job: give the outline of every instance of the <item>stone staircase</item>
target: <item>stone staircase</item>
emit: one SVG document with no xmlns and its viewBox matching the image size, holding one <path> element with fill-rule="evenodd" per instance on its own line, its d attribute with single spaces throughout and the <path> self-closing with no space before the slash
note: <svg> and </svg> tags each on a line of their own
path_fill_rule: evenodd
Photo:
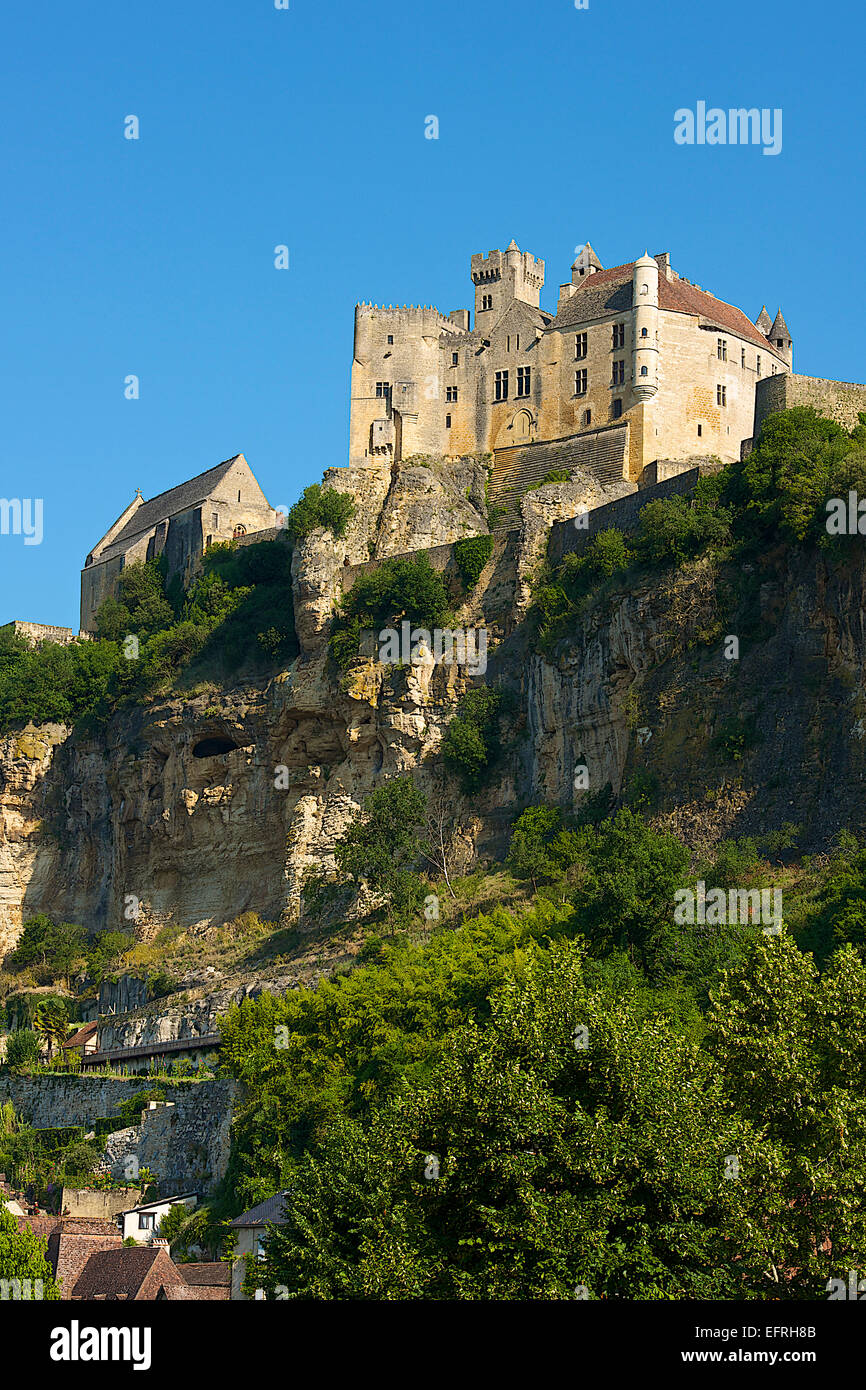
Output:
<svg viewBox="0 0 866 1390">
<path fill-rule="evenodd" d="M 533 484 L 540 483 L 550 470 L 573 472 L 578 469 L 589 473 L 602 484 L 612 484 L 623 480 L 627 439 L 627 426 L 618 426 L 575 436 L 559 441 L 522 446 L 495 451 L 489 486 L 490 507 L 504 508 L 491 526 L 491 531 L 506 531 L 519 528 L 520 523 L 520 499 Z"/>
</svg>

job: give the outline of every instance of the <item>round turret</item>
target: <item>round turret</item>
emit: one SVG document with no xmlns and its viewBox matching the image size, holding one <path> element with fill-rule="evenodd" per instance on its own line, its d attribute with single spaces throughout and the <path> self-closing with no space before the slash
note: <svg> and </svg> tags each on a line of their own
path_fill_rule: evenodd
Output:
<svg viewBox="0 0 866 1390">
<path fill-rule="evenodd" d="M 638 401 L 649 401 L 658 391 L 658 296 L 659 268 L 655 259 L 646 253 L 633 264 L 633 322 L 634 342 L 633 365 L 633 389 Z"/>
</svg>

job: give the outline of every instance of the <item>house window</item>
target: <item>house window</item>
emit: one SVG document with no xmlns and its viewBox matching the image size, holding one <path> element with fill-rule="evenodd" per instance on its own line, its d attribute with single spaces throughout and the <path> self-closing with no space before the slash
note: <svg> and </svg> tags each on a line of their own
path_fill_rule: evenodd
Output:
<svg viewBox="0 0 866 1390">
<path fill-rule="evenodd" d="M 448 386 L 446 389 L 446 401 L 451 402 L 457 402 L 458 398 L 458 388 L 453 386 Z"/>
<path fill-rule="evenodd" d="M 266 1259 L 266 1254 L 264 1244 L 264 1235 L 259 1234 L 256 1238 L 256 1262 L 264 1262 Z"/>
<path fill-rule="evenodd" d="M 508 396 L 508 370 L 504 370 L 495 372 L 495 401 L 507 400 Z"/>
<path fill-rule="evenodd" d="M 625 337 L 625 324 L 614 324 L 612 331 L 612 349 L 615 350 L 624 347 Z"/>
<path fill-rule="evenodd" d="M 390 396 L 390 383 L 386 381 L 376 381 L 376 397 L 384 398 Z"/>
<path fill-rule="evenodd" d="M 727 361 L 727 344 L 726 340 L 722 338 L 717 338 L 717 358 L 722 361 Z"/>
<path fill-rule="evenodd" d="M 216 513 L 212 513 L 212 525 L 214 530 L 219 529 L 219 515 Z"/>
<path fill-rule="evenodd" d="M 580 360 L 586 358 L 587 354 L 587 333 L 581 333 L 575 336 L 575 359 Z"/>
<path fill-rule="evenodd" d="M 394 336 L 390 333 L 387 337 L 387 345 L 393 345 L 394 341 Z"/>
<path fill-rule="evenodd" d="M 625 381 L 625 364 L 624 360 L 618 360 L 613 362 L 613 373 L 612 384 L 615 386 L 623 385 Z"/>
<path fill-rule="evenodd" d="M 451 362 L 452 366 L 457 366 L 459 362 L 459 353 L 455 352 L 452 352 L 451 357 Z"/>
<path fill-rule="evenodd" d="M 206 538 L 206 549 L 211 545 L 213 539 L 212 535 L 208 535 Z"/>
<path fill-rule="evenodd" d="M 588 374 L 587 369 L 583 369 L 575 371 L 575 384 L 574 393 L 578 396 L 586 394 L 588 387 Z"/>
<path fill-rule="evenodd" d="M 450 414 L 447 414 L 445 418 L 445 424 L 446 428 L 451 428 L 451 422 L 452 418 Z"/>
<path fill-rule="evenodd" d="M 615 398 L 612 403 L 612 417 L 615 419 L 620 418 L 622 414 L 622 400 L 619 398 Z"/>
<path fill-rule="evenodd" d="M 745 369 L 746 365 L 746 353 L 745 348 L 741 348 L 741 368 Z"/>
<path fill-rule="evenodd" d="M 240 538 L 246 534 L 246 528 L 241 524 L 239 524 L 234 527 L 233 534 L 234 539 Z"/>
<path fill-rule="evenodd" d="M 592 416 L 591 410 L 588 409 L 583 412 L 582 422 L 585 427 L 591 424 Z"/>
<path fill-rule="evenodd" d="M 726 406 L 726 386 L 719 384 L 717 387 L 717 405 L 722 406 Z"/>
<path fill-rule="evenodd" d="M 155 1213 L 149 1213 L 139 1212 L 139 1230 L 151 1230 L 155 1229 L 155 1222 L 156 1220 Z"/>
<path fill-rule="evenodd" d="M 518 397 L 530 395 L 530 381 L 531 369 L 528 367 L 521 367 L 517 369 L 517 387 L 516 394 Z"/>
</svg>

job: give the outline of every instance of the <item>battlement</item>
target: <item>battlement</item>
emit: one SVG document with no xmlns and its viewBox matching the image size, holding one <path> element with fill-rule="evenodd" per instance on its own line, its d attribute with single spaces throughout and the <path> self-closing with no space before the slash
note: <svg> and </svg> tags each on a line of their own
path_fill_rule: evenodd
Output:
<svg viewBox="0 0 866 1390">
<path fill-rule="evenodd" d="M 396 322 L 415 323 L 428 321 L 439 329 L 453 332 L 457 327 L 452 319 L 433 306 L 425 305 L 378 305 L 371 302 L 358 302 L 355 307 L 356 319 L 360 317 L 381 318 Z"/>
<path fill-rule="evenodd" d="M 477 315 L 488 311 L 501 312 L 510 300 L 516 299 L 539 308 L 540 292 L 544 283 L 544 262 L 528 252 L 521 252 L 513 240 L 504 252 L 494 248 L 487 256 L 475 252 L 471 257 L 471 274 L 476 292 L 475 310 Z"/>
</svg>

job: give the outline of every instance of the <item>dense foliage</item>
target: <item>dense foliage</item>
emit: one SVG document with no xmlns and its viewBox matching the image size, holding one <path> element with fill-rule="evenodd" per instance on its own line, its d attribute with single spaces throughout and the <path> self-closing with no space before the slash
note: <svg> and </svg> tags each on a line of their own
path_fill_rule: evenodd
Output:
<svg viewBox="0 0 866 1390">
<path fill-rule="evenodd" d="M 478 686 L 467 691 L 458 703 L 457 710 L 447 726 L 442 742 L 442 757 L 446 767 L 460 779 L 464 791 L 470 793 L 479 789 L 491 771 L 502 748 L 502 719 L 511 712 L 511 702 L 506 692 L 496 687 Z"/>
<path fill-rule="evenodd" d="M 462 539 L 456 542 L 453 550 L 455 562 L 464 587 L 468 591 L 474 588 L 492 553 L 493 547 L 493 538 L 489 535 L 481 535 Z"/>
<path fill-rule="evenodd" d="M 421 554 L 415 559 L 385 559 L 373 570 L 362 573 L 342 598 L 339 611 L 333 621 L 330 642 L 331 654 L 339 667 L 345 671 L 360 652 L 361 632 L 365 629 L 377 630 L 406 620 L 427 630 L 443 625 L 448 609 L 448 600 L 442 577 L 432 567 L 426 555 Z"/>
<path fill-rule="evenodd" d="M 313 484 L 305 489 L 301 497 L 289 511 L 286 525 L 289 535 L 295 540 L 305 539 L 314 529 L 323 528 L 330 531 L 335 538 L 342 538 L 350 521 L 357 510 L 352 496 L 318 484 Z"/>
<path fill-rule="evenodd" d="M 59 1288 L 53 1277 L 51 1268 L 46 1257 L 47 1239 L 38 1237 L 27 1228 L 19 1232 L 15 1217 L 0 1206 L 0 1278 L 6 1281 L 30 1281 L 29 1292 L 25 1297 L 35 1297 L 34 1281 L 41 1281 L 41 1299 L 47 1301 L 57 1301 L 61 1298 Z"/>
</svg>

